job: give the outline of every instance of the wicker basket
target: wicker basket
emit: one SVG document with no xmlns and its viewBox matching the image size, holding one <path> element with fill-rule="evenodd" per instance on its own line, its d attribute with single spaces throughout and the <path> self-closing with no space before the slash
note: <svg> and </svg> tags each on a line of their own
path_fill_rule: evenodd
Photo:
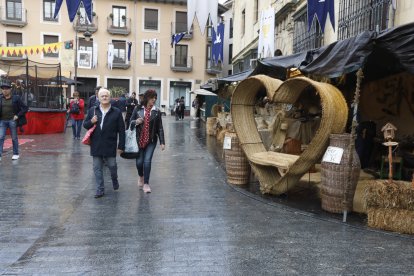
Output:
<svg viewBox="0 0 414 276">
<path fill-rule="evenodd" d="M 360 161 L 358 155 L 355 150 L 353 152 L 352 167 L 351 171 L 349 170 L 350 162 L 349 146 L 351 139 L 350 134 L 332 134 L 330 137 L 330 146 L 343 148 L 344 150 L 340 164 L 325 162 L 321 162 L 321 195 L 322 209 L 334 213 L 340 213 L 345 210 L 352 212 L 353 200 L 360 173 Z M 349 183 L 349 177 L 351 177 L 351 183 Z"/>
<path fill-rule="evenodd" d="M 215 117 L 209 117 L 207 118 L 206 127 L 206 131 L 207 135 L 213 136 L 216 135 L 216 128 L 217 118 Z"/>
<path fill-rule="evenodd" d="M 225 149 L 225 162 L 227 175 L 227 179 L 228 183 L 233 184 L 240 185 L 249 183 L 251 169 L 248 160 L 239 144 L 239 140 L 237 137 L 236 133 L 232 132 L 226 132 L 225 137 L 231 137 L 231 149 Z"/>
</svg>

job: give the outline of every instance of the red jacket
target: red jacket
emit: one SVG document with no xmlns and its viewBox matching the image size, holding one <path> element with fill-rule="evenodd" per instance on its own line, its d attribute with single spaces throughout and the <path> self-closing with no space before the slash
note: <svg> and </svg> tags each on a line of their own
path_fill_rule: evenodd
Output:
<svg viewBox="0 0 414 276">
<path fill-rule="evenodd" d="M 79 99 L 79 106 L 80 110 L 79 114 L 76 114 L 70 113 L 71 118 L 73 118 L 75 120 L 83 120 L 85 116 L 84 109 L 85 106 L 84 101 L 83 99 Z M 69 112 L 74 102 L 74 100 L 72 100 L 70 101 Z"/>
</svg>

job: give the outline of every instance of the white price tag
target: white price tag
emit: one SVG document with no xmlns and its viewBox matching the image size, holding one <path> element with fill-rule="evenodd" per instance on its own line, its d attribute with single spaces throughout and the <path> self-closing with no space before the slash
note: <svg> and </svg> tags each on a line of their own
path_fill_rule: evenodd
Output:
<svg viewBox="0 0 414 276">
<path fill-rule="evenodd" d="M 227 136 L 224 137 L 223 145 L 223 149 L 227 149 L 230 150 L 231 148 L 231 141 L 232 141 L 231 137 Z"/>
<path fill-rule="evenodd" d="M 345 149 L 341 148 L 329 146 L 326 151 L 323 157 L 322 161 L 331 163 L 340 164 L 343 154 L 344 150 Z"/>
</svg>

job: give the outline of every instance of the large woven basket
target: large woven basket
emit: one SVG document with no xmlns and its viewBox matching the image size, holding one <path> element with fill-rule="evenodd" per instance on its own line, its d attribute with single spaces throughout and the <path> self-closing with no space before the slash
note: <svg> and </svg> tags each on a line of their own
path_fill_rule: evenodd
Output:
<svg viewBox="0 0 414 276">
<path fill-rule="evenodd" d="M 332 134 L 330 137 L 330 146 L 337 147 L 344 149 L 343 155 L 340 164 L 337 164 L 323 161 L 321 164 L 321 197 L 322 209 L 334 213 L 340 213 L 345 210 L 348 211 L 352 211 L 353 200 L 360 173 L 360 160 L 354 148 L 353 151 L 352 167 L 349 171 L 350 161 L 350 155 L 349 146 L 351 139 L 350 134 Z"/>
<path fill-rule="evenodd" d="M 225 163 L 226 167 L 227 179 L 228 183 L 237 185 L 246 184 L 249 182 L 251 169 L 249 162 L 242 149 L 240 146 L 239 141 L 235 132 L 226 132 L 225 137 L 231 137 L 231 149 L 225 149 Z"/>
</svg>

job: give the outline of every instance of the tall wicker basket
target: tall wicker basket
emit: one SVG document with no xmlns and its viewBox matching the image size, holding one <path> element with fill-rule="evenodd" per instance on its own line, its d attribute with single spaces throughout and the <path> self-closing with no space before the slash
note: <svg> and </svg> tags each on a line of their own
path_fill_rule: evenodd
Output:
<svg viewBox="0 0 414 276">
<path fill-rule="evenodd" d="M 239 140 L 235 132 L 226 132 L 225 137 L 231 137 L 231 149 L 225 149 L 225 162 L 227 175 L 227 179 L 228 183 L 238 185 L 247 184 L 249 181 L 251 169 L 248 160 L 239 144 Z"/>
<path fill-rule="evenodd" d="M 353 200 L 360 173 L 360 161 L 357 153 L 354 148 L 353 155 L 351 172 L 349 169 L 350 163 L 349 145 L 351 140 L 350 134 L 330 134 L 330 146 L 342 148 L 344 149 L 343 155 L 340 164 L 325 162 L 321 162 L 321 197 L 322 209 L 334 213 L 340 213 L 345 210 L 352 212 Z M 349 183 L 349 177 L 351 177 L 351 183 Z"/>
</svg>

